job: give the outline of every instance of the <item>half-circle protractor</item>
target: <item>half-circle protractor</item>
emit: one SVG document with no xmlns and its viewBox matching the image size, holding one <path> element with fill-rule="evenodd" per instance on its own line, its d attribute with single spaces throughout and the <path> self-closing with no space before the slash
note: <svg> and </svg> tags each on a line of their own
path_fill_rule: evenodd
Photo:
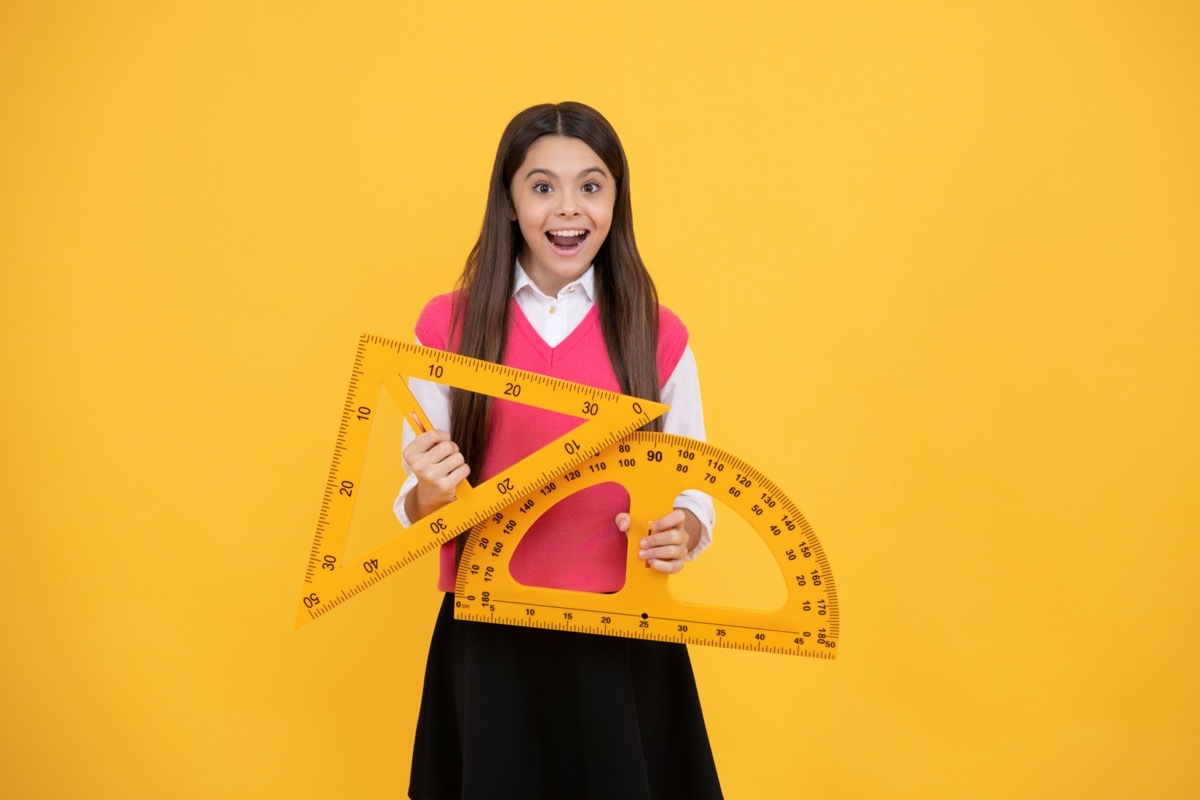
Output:
<svg viewBox="0 0 1200 800">
<path fill-rule="evenodd" d="M 456 618 L 461 619 L 832 659 L 837 655 L 839 620 L 835 581 L 824 550 L 802 513 L 774 482 L 740 459 L 708 443 L 673 435 L 635 432 L 473 528 L 460 560 L 456 588 Z M 681 601 L 670 589 L 673 577 L 644 567 L 636 552 L 647 522 L 662 515 L 685 488 L 704 491 L 741 516 L 761 538 L 788 590 L 783 606 L 769 611 Z M 623 588 L 609 594 L 524 585 L 514 578 L 509 568 L 521 538 L 550 507 L 584 488 L 615 481 L 628 489 L 632 520 Z M 720 537 L 719 520 L 714 535 Z"/>
</svg>

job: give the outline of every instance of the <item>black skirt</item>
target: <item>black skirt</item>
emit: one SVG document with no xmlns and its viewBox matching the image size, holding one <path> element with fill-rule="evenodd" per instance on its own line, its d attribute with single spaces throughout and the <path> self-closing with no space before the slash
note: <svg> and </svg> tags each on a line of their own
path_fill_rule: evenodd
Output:
<svg viewBox="0 0 1200 800">
<path fill-rule="evenodd" d="M 445 595 L 431 643 L 415 740 L 409 796 L 415 800 L 683 800 L 708 800 L 722 796 L 687 650 L 685 645 L 454 620 L 452 594 Z"/>
</svg>

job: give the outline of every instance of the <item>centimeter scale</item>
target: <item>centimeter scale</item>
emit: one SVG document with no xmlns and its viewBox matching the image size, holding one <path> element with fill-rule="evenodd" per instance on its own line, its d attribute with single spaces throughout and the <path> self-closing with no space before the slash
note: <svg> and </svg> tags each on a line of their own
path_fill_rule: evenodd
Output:
<svg viewBox="0 0 1200 800">
<path fill-rule="evenodd" d="M 665 405 L 445 352 L 364 334 L 360 339 L 296 618 L 297 628 L 325 614 L 468 530 L 457 575 L 455 615 L 462 619 L 833 659 L 837 652 L 839 617 L 834 579 L 823 548 L 798 508 L 776 485 L 751 466 L 711 444 L 679 436 L 637 431 L 667 410 Z M 418 378 L 579 417 L 582 424 L 505 470 L 473 487 L 464 482 L 455 490 L 457 499 L 357 559 L 343 558 L 376 405 L 385 387 L 406 417 L 427 429 L 433 427 L 407 388 L 407 378 Z M 662 516 L 683 489 L 702 490 L 738 513 L 764 541 L 788 589 L 785 603 L 776 610 L 764 611 L 682 602 L 670 592 L 670 576 L 646 568 L 636 552 L 646 521 Z M 618 592 L 602 594 L 520 585 L 508 567 L 522 536 L 554 503 L 584 488 L 615 480 L 629 491 L 631 523 L 625 585 Z M 716 546 L 703 557 L 720 557 Z"/>
</svg>

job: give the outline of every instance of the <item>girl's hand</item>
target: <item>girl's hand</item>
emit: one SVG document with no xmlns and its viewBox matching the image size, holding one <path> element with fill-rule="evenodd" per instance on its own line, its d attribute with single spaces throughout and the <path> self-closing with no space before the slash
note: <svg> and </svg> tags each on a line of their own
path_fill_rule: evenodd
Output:
<svg viewBox="0 0 1200 800">
<path fill-rule="evenodd" d="M 650 523 L 650 532 L 639 541 L 639 556 L 651 567 L 659 571 L 670 574 L 677 573 L 684 568 L 688 554 L 699 538 L 700 522 L 690 511 L 675 508 L 671 513 Z M 618 529 L 628 535 L 631 521 L 629 513 L 622 512 L 614 519 Z"/>
<path fill-rule="evenodd" d="M 407 467 L 417 478 L 417 483 L 406 499 L 406 513 L 414 522 L 454 500 L 457 486 L 466 478 L 470 471 L 464 457 L 448 432 L 436 429 L 419 433 L 401 454 Z"/>
</svg>

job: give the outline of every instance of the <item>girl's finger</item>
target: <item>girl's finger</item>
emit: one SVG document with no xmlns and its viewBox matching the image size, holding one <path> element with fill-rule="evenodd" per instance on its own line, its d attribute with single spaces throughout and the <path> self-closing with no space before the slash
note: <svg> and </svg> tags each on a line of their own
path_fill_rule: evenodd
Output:
<svg viewBox="0 0 1200 800">
<path fill-rule="evenodd" d="M 650 526 L 652 531 L 657 532 L 661 532 L 671 529 L 678 528 L 683 525 L 685 517 L 682 511 L 676 509 L 661 518 L 652 522 Z"/>
<path fill-rule="evenodd" d="M 643 538 L 640 544 L 641 548 L 649 548 L 666 546 L 681 545 L 687 542 L 686 532 L 681 529 L 675 529 L 651 534 Z"/>
</svg>

